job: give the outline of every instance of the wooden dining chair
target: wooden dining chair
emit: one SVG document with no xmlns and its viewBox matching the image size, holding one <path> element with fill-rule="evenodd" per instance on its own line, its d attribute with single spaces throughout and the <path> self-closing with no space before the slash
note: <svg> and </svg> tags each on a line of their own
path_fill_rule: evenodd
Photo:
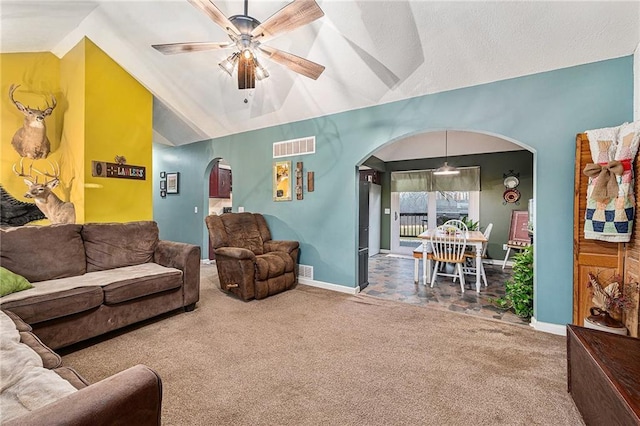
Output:
<svg viewBox="0 0 640 426">
<path fill-rule="evenodd" d="M 433 251 L 433 259 L 435 262 L 430 285 L 433 288 L 437 276 L 447 276 L 460 279 L 461 292 L 464 293 L 464 280 L 463 265 L 465 261 L 466 232 L 458 230 L 455 234 L 450 234 L 446 231 L 452 226 L 448 225 L 442 225 L 435 230 L 430 239 Z M 439 264 L 450 263 L 455 264 L 455 270 L 453 274 L 447 273 L 439 270 Z"/>
<path fill-rule="evenodd" d="M 466 261 L 463 266 L 463 273 L 466 275 L 476 275 L 476 257 L 475 248 L 471 248 L 473 249 L 465 251 L 465 255 Z M 487 226 L 483 234 L 487 241 L 483 243 L 481 255 L 482 259 L 486 258 L 486 254 L 488 245 L 489 238 L 493 227 L 493 223 L 487 224 Z M 486 288 L 488 285 L 483 263 L 481 261 L 480 267 L 481 277 Z"/>
</svg>

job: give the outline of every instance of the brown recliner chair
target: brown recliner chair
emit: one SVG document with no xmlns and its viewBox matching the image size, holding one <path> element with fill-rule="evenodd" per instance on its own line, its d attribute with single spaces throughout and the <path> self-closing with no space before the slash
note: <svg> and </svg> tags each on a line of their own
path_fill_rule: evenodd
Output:
<svg viewBox="0 0 640 426">
<path fill-rule="evenodd" d="M 246 301 L 254 298 L 259 299 L 290 289 L 297 281 L 296 270 L 299 248 L 299 241 L 273 241 L 264 217 L 260 214 L 245 212 L 243 213 L 225 213 L 221 215 L 210 215 L 205 218 L 212 246 L 215 250 L 215 257 L 221 289 L 233 293 Z"/>
</svg>

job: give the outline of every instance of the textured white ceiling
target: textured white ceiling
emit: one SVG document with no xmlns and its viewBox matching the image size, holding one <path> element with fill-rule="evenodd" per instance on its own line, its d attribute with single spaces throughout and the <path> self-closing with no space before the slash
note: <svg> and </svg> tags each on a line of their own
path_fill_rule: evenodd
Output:
<svg viewBox="0 0 640 426">
<path fill-rule="evenodd" d="M 500 2 L 364 1 L 331 0 L 317 1 L 325 13 L 323 18 L 266 43 L 327 66 L 317 82 L 296 74 L 275 63 L 263 60 L 271 75 L 250 91 L 239 91 L 235 81 L 221 71 L 217 65 L 230 51 L 197 52 L 166 56 L 151 48 L 152 44 L 194 41 L 227 41 L 225 33 L 205 15 L 185 0 L 0 1 L 0 52 L 51 51 L 61 57 L 84 36 L 88 37 L 145 86 L 156 98 L 154 105 L 154 135 L 157 142 L 177 145 L 428 94 L 633 54 L 640 40 L 640 1 L 547 2 L 527 1 Z M 248 14 L 263 21 L 289 2 L 270 0 L 251 0 Z M 212 0 L 226 16 L 243 13 L 243 2 L 238 0 Z"/>
</svg>

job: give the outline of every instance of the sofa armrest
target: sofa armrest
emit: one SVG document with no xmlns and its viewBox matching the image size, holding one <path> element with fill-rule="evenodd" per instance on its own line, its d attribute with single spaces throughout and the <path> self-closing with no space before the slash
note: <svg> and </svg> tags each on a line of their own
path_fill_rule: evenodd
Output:
<svg viewBox="0 0 640 426">
<path fill-rule="evenodd" d="M 200 247 L 195 245 L 185 243 L 160 240 L 154 254 L 154 262 L 164 266 L 179 269 L 183 272 L 183 288 L 184 306 L 186 307 L 190 305 L 194 306 L 199 299 L 200 281 Z"/>
<path fill-rule="evenodd" d="M 299 248 L 299 241 L 285 241 L 269 240 L 264 243 L 265 252 L 283 251 L 290 254 L 295 250 Z"/>
<path fill-rule="evenodd" d="M 160 377 L 151 369 L 143 365 L 137 365 L 105 379 L 22 416 L 13 419 L 3 424 L 8 426 L 13 425 L 29 426 L 44 425 L 103 426 L 112 425 L 161 425 L 162 383 Z"/>
</svg>

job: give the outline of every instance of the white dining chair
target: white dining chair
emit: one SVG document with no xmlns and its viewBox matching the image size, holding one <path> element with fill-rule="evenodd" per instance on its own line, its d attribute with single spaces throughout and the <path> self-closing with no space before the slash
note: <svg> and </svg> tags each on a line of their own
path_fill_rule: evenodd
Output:
<svg viewBox="0 0 640 426">
<path fill-rule="evenodd" d="M 462 221 L 457 219 L 452 219 L 447 221 L 441 226 L 447 226 L 454 227 L 462 231 L 468 232 L 468 228 L 466 224 Z"/>
<path fill-rule="evenodd" d="M 476 256 L 475 249 L 470 250 L 464 253 L 466 260 L 463 266 L 463 273 L 466 275 L 476 275 Z M 493 227 L 493 223 L 487 224 L 487 226 L 483 234 L 486 240 L 483 244 L 481 254 L 482 259 L 486 258 L 486 253 L 488 245 L 489 238 Z M 488 286 L 487 281 L 486 275 L 482 261 L 480 264 L 480 271 L 483 282 L 486 288 Z"/>
<path fill-rule="evenodd" d="M 448 225 L 442 225 L 433 232 L 430 239 L 433 252 L 433 259 L 435 262 L 430 285 L 433 288 L 437 276 L 447 276 L 460 279 L 461 292 L 464 293 L 464 275 L 462 267 L 465 261 L 466 232 L 458 230 L 455 234 L 450 234 L 446 231 L 452 226 Z M 455 269 L 453 274 L 441 271 L 439 271 L 439 265 L 444 263 L 451 263 L 455 264 Z"/>
</svg>

